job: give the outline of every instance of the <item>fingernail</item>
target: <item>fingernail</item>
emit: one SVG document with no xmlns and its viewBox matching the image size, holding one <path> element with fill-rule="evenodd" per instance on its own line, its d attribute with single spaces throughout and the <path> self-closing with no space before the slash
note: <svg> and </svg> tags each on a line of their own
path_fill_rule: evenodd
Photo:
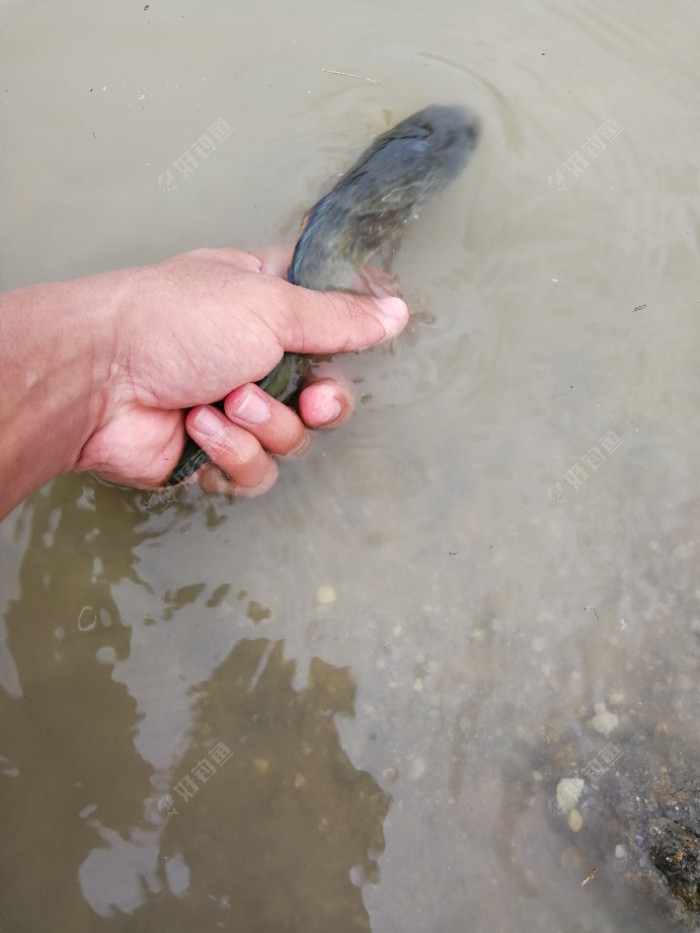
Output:
<svg viewBox="0 0 700 933">
<path fill-rule="evenodd" d="M 386 333 L 385 339 L 397 336 L 404 328 L 408 320 L 408 310 L 406 305 L 401 299 L 393 297 L 385 297 L 387 298 L 377 299 L 377 305 L 380 311 Z"/>
<path fill-rule="evenodd" d="M 309 449 L 312 443 L 312 438 L 309 431 L 305 431 L 302 440 L 295 449 L 291 451 L 286 455 L 288 459 L 294 459 L 301 458 Z"/>
<path fill-rule="evenodd" d="M 219 416 L 210 409 L 206 408 L 202 408 L 195 417 L 192 426 L 195 430 L 203 435 L 209 436 L 213 436 L 220 432 L 222 428 L 222 424 Z"/>
<path fill-rule="evenodd" d="M 404 301 L 395 297 L 384 297 L 386 298 L 377 299 L 377 303 L 384 315 L 390 318 L 398 320 L 402 320 L 408 316 L 408 310 Z"/>
<path fill-rule="evenodd" d="M 320 424 L 324 425 L 333 423 L 335 421 L 339 418 L 343 410 L 343 406 L 338 398 L 334 396 L 331 409 L 329 413 Z"/>
<path fill-rule="evenodd" d="M 268 404 L 251 388 L 242 389 L 239 394 L 229 399 L 227 406 L 232 416 L 249 424 L 257 425 L 265 423 L 270 417 L 270 410 Z"/>
</svg>

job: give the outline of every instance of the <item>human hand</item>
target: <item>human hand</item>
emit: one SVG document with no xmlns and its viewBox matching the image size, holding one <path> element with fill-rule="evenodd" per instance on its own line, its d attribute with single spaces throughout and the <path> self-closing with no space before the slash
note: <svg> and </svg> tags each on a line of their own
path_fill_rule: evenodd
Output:
<svg viewBox="0 0 700 933">
<path fill-rule="evenodd" d="M 288 284 L 282 277 L 288 264 L 278 251 L 265 260 L 231 249 L 203 249 L 177 256 L 160 264 L 108 274 L 112 294 L 113 354 L 107 382 L 100 389 L 100 415 L 74 467 L 92 471 L 115 483 L 150 488 L 162 486 L 179 459 L 187 432 L 214 462 L 196 474 L 205 489 L 253 496 L 269 489 L 278 475 L 274 456 L 298 455 L 310 443 L 307 428 L 338 427 L 353 411 L 352 392 L 336 371 L 325 364 L 317 369 L 299 396 L 298 413 L 267 395 L 255 383 L 273 369 L 286 351 L 308 354 L 330 354 L 362 349 L 399 334 L 409 318 L 404 303 L 397 299 L 375 299 L 347 293 L 317 293 Z M 224 397 L 225 414 L 208 404 Z"/>
</svg>

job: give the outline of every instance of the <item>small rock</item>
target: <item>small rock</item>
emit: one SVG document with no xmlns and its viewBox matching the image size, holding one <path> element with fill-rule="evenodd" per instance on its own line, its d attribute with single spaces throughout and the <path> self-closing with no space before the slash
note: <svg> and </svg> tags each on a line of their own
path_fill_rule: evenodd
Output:
<svg viewBox="0 0 700 933">
<path fill-rule="evenodd" d="M 575 808 L 570 811 L 568 818 L 568 824 L 570 829 L 574 832 L 578 832 L 582 828 L 583 822 L 583 817 L 578 809 Z"/>
<path fill-rule="evenodd" d="M 585 784 L 584 780 L 580 778 L 565 778 L 560 780 L 557 786 L 557 807 L 561 813 L 569 813 L 576 805 L 583 791 Z"/>
<path fill-rule="evenodd" d="M 604 736 L 608 736 L 619 724 L 619 720 L 618 716 L 610 712 L 606 709 L 604 704 L 596 704 L 596 715 L 589 720 L 588 724 L 596 731 Z"/>
<path fill-rule="evenodd" d="M 317 604 L 330 604 L 336 601 L 336 594 L 334 588 L 329 585 L 321 585 L 318 589 L 316 597 Z"/>
</svg>

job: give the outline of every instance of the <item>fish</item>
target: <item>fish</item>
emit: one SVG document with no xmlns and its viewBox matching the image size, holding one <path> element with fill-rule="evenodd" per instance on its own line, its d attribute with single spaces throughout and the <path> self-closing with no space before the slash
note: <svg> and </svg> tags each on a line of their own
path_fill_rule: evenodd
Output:
<svg viewBox="0 0 700 933">
<path fill-rule="evenodd" d="M 416 218 L 419 209 L 457 177 L 467 165 L 478 143 L 481 133 L 480 119 L 469 109 L 461 106 L 431 105 L 407 117 L 376 138 L 330 191 L 307 212 L 295 247 L 286 279 L 292 284 L 319 291 L 338 290 L 351 291 L 361 270 L 387 244 L 395 248 L 405 227 Z M 292 403 L 310 365 L 310 358 L 294 353 L 286 353 L 274 370 L 256 384 L 280 402 Z M 190 439 L 166 486 L 178 484 L 209 462 L 210 458 Z M 223 410 L 223 401 L 216 406 Z"/>
</svg>

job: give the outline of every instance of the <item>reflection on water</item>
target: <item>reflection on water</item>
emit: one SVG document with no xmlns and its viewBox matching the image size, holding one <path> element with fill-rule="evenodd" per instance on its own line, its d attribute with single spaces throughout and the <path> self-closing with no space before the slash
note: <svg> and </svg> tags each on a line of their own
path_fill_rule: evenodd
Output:
<svg viewBox="0 0 700 933">
<path fill-rule="evenodd" d="M 4 177 L 1 218 L 4 287 L 154 259 L 206 243 L 255 247 L 293 236 L 301 215 L 379 131 L 430 102 L 468 103 L 482 118 L 483 140 L 466 174 L 408 230 L 393 264 L 403 290 L 418 313 L 400 340 L 344 362 L 362 401 L 350 426 L 318 439 L 305 461 L 284 464 L 281 483 L 262 501 L 228 503 L 189 491 L 170 500 L 106 487 L 88 478 L 62 478 L 0 525 L 4 641 L 0 646 L 3 920 L 10 931 L 50 928 L 71 930 L 344 929 L 571 933 L 675 928 L 667 903 L 657 918 L 615 854 L 635 785 L 648 794 L 649 771 L 691 779 L 697 769 L 700 588 L 697 571 L 700 384 L 697 371 L 698 235 L 697 8 L 690 0 L 676 3 L 672 17 L 650 0 L 627 10 L 598 2 L 440 3 L 269 3 L 276 29 L 263 28 L 260 9 L 191 2 L 110 7 L 75 0 L 49 9 L 5 4 Z M 234 130 L 172 190 L 158 181 L 220 119 Z M 549 807 L 561 778 L 587 781 L 575 817 L 562 818 Z M 611 742 L 622 754 L 598 785 L 590 766 Z M 596 800 L 613 814 L 601 822 Z"/>
<path fill-rule="evenodd" d="M 78 870 L 87 850 L 101 841 L 93 826 L 98 822 L 122 832 L 140 820 L 142 799 L 149 794 L 149 767 L 135 752 L 132 738 L 137 705 L 123 686 L 112 681 L 106 660 L 129 656 L 131 631 L 122 621 L 120 609 L 111 592 L 111 584 L 123 578 L 142 591 L 148 590 L 133 569 L 133 548 L 143 536 L 131 527 L 135 513 L 127 500 L 98 485 L 89 486 L 66 508 L 58 486 L 41 492 L 18 510 L 16 522 L 27 533 L 19 572 L 20 598 L 9 602 L 5 616 L 8 634 L 6 649 L 15 668 L 9 691 L 0 693 L 0 715 L 4 724 L 2 753 L 9 765 L 3 782 L 3 836 L 14 843 L 0 847 L 2 877 L 12 879 L 4 891 L 3 920 L 9 929 L 36 929 L 40 919 L 36 912 L 52 905 L 54 929 L 88 930 L 90 911 L 77 886 Z M 103 510 L 110 515 L 118 547 L 104 548 L 95 519 Z M 63 559 L 55 561 L 59 541 Z"/>
<path fill-rule="evenodd" d="M 367 772 L 354 767 L 340 745 L 334 716 L 354 716 L 355 684 L 346 670 L 312 658 L 305 689 L 294 689 L 296 662 L 283 658 L 283 641 L 242 640 L 205 683 L 192 688 L 192 715 L 186 724 L 186 743 L 172 772 L 156 773 L 137 752 L 132 739 L 139 718 L 133 698 L 112 677 L 114 666 L 129 655 L 130 628 L 122 624 L 108 585 L 92 581 L 96 556 L 95 513 L 101 506 L 112 513 L 112 529 L 123 533 L 117 554 L 125 561 L 111 577 L 113 584 L 124 578 L 142 585 L 129 561 L 145 533 L 138 534 L 125 518 L 135 512 L 117 491 L 87 484 L 73 508 L 63 508 L 58 484 L 23 507 L 17 520 L 30 528 L 19 576 L 25 598 L 8 606 L 9 650 L 16 665 L 19 687 L 15 696 L 0 695 L 3 720 L 13 725 L 3 744 L 6 780 L 4 826 L 15 843 L 2 849 L 4 875 L 15 880 L 4 904 L 10 917 L 32 917 L 37 899 L 52 903 L 55 929 L 92 930 L 119 912 L 133 916 L 129 929 L 218 929 L 223 919 L 225 929 L 289 929 L 289 919 L 303 930 L 368 930 L 369 922 L 360 891 L 363 883 L 379 881 L 377 859 L 384 850 L 383 824 L 391 799 Z M 74 552 L 70 581 L 55 573 L 52 558 L 56 535 Z M 173 617 L 167 602 L 186 608 L 200 593 L 184 588 L 163 602 L 163 620 Z M 51 629 L 46 606 L 56 606 L 63 624 Z M 37 771 L 37 749 L 50 766 Z M 81 606 L 82 594 L 90 591 L 93 605 Z M 44 856 L 37 865 L 36 845 Z"/>
<path fill-rule="evenodd" d="M 168 821 L 162 831 L 157 873 L 160 890 L 134 918 L 133 929 L 152 930 L 156 924 L 170 930 L 215 929 L 219 923 L 226 929 L 282 930 L 291 928 L 322 931 L 330 929 L 369 930 L 369 921 L 359 888 L 366 881 L 378 881 L 377 857 L 384 851 L 382 826 L 391 799 L 366 772 L 355 769 L 341 748 L 333 716 L 354 714 L 355 686 L 346 671 L 313 659 L 306 688 L 298 692 L 292 685 L 296 663 L 283 657 L 283 643 L 259 639 L 241 642 L 208 682 L 197 689 L 198 698 L 188 751 L 175 770 L 175 782 L 159 804 Z"/>
</svg>

